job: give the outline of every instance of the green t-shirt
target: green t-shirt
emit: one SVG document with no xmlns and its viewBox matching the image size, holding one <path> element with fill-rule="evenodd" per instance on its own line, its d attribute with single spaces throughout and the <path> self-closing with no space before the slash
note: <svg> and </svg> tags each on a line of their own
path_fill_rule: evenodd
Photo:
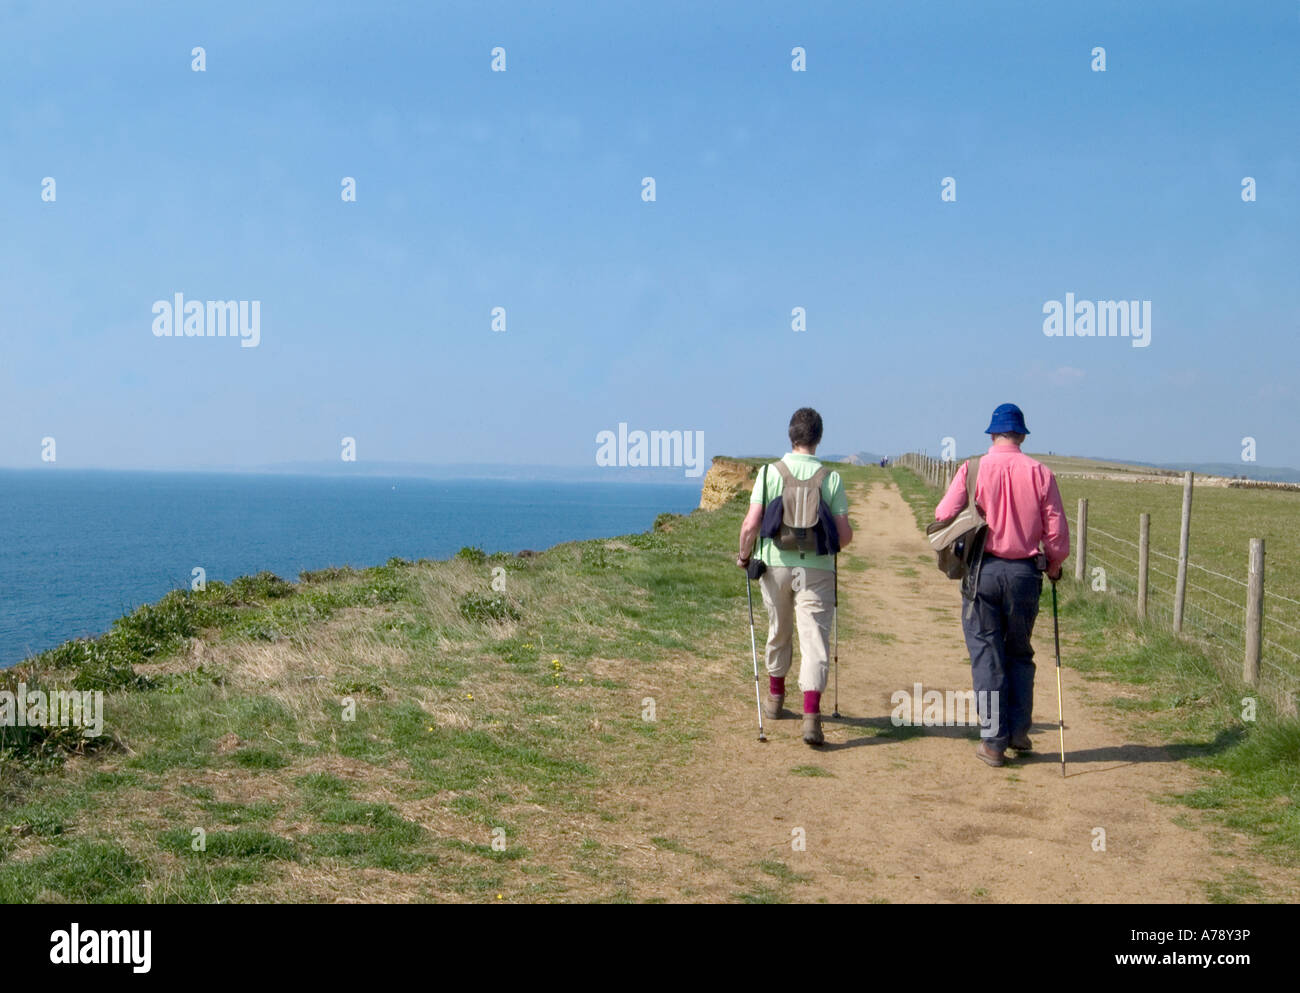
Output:
<svg viewBox="0 0 1300 993">
<path fill-rule="evenodd" d="M 833 556 L 782 550 L 777 547 L 774 541 L 760 537 L 757 541 L 759 559 L 770 567 L 799 567 L 829 570 L 833 568 Z M 751 505 L 769 504 L 782 492 L 783 482 L 780 473 L 769 465 L 766 469 L 760 467 L 750 500 Z M 838 472 L 832 470 L 822 481 L 821 494 L 834 516 L 846 515 L 848 511 L 847 496 Z M 822 464 L 815 456 L 790 452 L 782 457 L 795 479 L 804 480 L 811 478 Z M 766 478 L 766 490 L 764 493 L 764 478 Z"/>
</svg>

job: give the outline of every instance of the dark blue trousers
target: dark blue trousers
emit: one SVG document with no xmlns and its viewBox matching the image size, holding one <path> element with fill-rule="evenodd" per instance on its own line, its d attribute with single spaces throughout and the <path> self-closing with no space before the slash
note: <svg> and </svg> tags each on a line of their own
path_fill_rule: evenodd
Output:
<svg viewBox="0 0 1300 993">
<path fill-rule="evenodd" d="M 1027 733 L 1032 723 L 1033 689 L 1035 670 L 1031 637 L 1038 611 L 1043 579 L 1032 561 L 1010 560 L 984 555 L 975 600 L 963 602 L 963 629 L 972 664 L 972 680 L 981 722 L 981 737 L 994 750 L 1005 750 L 1012 736 Z"/>
</svg>

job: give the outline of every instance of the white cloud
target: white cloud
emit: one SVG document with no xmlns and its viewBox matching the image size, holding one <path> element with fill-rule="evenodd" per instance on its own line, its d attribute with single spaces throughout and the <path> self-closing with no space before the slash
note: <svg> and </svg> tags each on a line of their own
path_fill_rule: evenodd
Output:
<svg viewBox="0 0 1300 993">
<path fill-rule="evenodd" d="M 1060 366 L 1048 373 L 1047 378 L 1052 385 L 1059 386 L 1070 386 L 1084 378 L 1086 374 L 1084 370 L 1069 366 Z"/>
</svg>

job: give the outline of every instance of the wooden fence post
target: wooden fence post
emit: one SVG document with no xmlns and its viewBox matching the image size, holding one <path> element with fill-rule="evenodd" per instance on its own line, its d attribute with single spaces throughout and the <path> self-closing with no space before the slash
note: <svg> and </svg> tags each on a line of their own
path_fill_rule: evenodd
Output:
<svg viewBox="0 0 1300 993">
<path fill-rule="evenodd" d="M 1150 513 L 1141 513 L 1140 518 L 1139 551 L 1137 585 L 1137 611 L 1139 619 L 1145 620 L 1147 616 L 1150 537 Z"/>
<path fill-rule="evenodd" d="M 1183 626 L 1190 538 L 1190 523 L 1193 488 L 1193 472 L 1189 470 L 1185 473 L 1180 538 L 1180 543 L 1173 618 L 1173 630 L 1175 634 L 1181 634 Z"/>
<path fill-rule="evenodd" d="M 1085 578 L 1086 570 L 1087 546 L 1087 517 L 1088 501 L 1085 497 L 1078 500 L 1078 509 L 1077 528 L 1078 532 L 1077 553 L 1075 565 L 1075 579 L 1082 582 Z"/>
<path fill-rule="evenodd" d="M 1243 678 L 1248 685 L 1257 685 L 1262 645 L 1265 549 L 1264 538 L 1252 538 L 1249 545 L 1248 591 L 1246 609 L 1245 652 Z"/>
</svg>

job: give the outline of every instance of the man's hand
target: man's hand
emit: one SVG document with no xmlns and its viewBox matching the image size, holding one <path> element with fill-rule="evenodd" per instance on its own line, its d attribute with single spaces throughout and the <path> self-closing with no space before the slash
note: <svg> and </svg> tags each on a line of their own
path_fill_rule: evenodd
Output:
<svg viewBox="0 0 1300 993">
<path fill-rule="evenodd" d="M 1053 568 L 1049 568 L 1046 573 L 1049 580 L 1054 583 L 1060 580 L 1062 573 L 1062 564 L 1058 564 Z"/>
<path fill-rule="evenodd" d="M 742 556 L 738 555 L 736 561 L 736 565 L 743 569 L 747 569 L 750 561 L 750 556 Z"/>
</svg>

